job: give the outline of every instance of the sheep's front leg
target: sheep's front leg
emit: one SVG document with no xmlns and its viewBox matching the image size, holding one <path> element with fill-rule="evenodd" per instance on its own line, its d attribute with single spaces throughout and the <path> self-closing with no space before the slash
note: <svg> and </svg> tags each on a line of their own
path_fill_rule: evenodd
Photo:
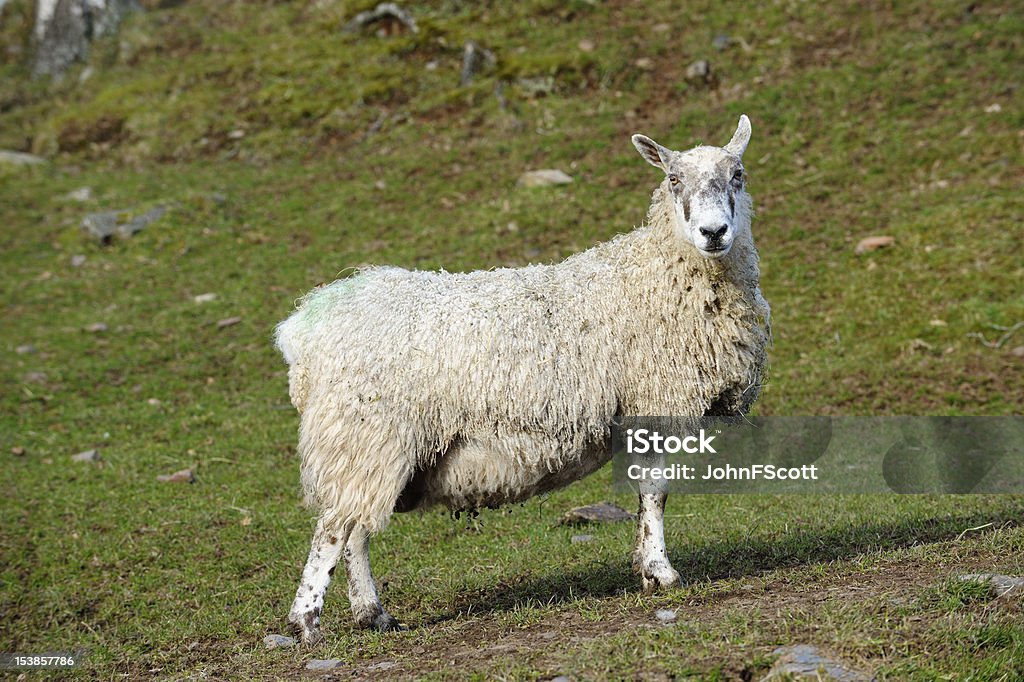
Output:
<svg viewBox="0 0 1024 682">
<path fill-rule="evenodd" d="M 634 569 L 641 574 L 644 591 L 649 593 L 661 588 L 676 586 L 680 584 L 680 576 L 670 563 L 667 555 L 664 538 L 664 508 L 667 495 L 663 493 L 641 493 L 638 517 L 637 537 L 633 560 Z"/>
<path fill-rule="evenodd" d="M 308 558 L 302 574 L 299 586 L 288 616 L 288 621 L 296 628 L 305 644 L 314 644 L 321 638 L 320 627 L 320 618 L 328 585 L 332 576 L 346 540 L 328 532 L 325 528 L 322 517 L 317 524 Z"/>
<path fill-rule="evenodd" d="M 348 593 L 354 620 L 360 627 L 385 631 L 401 629 L 398 621 L 384 610 L 381 604 L 370 568 L 369 555 L 369 535 L 363 528 L 357 526 L 348 537 L 344 551 L 344 558 L 348 582 Z"/>
</svg>

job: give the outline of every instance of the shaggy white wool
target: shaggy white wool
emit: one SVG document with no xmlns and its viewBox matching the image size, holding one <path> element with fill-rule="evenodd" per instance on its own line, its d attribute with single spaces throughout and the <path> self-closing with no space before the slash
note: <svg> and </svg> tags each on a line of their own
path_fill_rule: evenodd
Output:
<svg viewBox="0 0 1024 682">
<path fill-rule="evenodd" d="M 412 505 L 445 504 L 457 509 L 512 502 L 570 482 L 604 464 L 611 421 L 617 415 L 699 415 L 744 413 L 757 396 L 766 370 L 770 311 L 758 287 L 757 255 L 750 233 L 751 201 L 744 191 L 736 196 L 736 241 L 727 258 L 706 258 L 676 239 L 668 179 L 653 194 L 646 225 L 556 264 L 458 274 L 373 267 L 309 293 L 296 312 L 277 327 L 277 345 L 289 364 L 290 398 L 301 414 L 299 446 L 303 485 L 309 502 L 321 508 L 327 529 L 360 526 L 373 533 L 385 526 L 412 474 L 419 472 L 422 495 Z"/>
</svg>

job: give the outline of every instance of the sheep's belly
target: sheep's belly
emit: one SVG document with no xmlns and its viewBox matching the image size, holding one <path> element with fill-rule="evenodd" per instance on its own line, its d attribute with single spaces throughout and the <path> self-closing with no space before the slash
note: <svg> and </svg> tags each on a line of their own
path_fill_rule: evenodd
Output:
<svg viewBox="0 0 1024 682">
<path fill-rule="evenodd" d="M 537 494 L 560 488 L 588 475 L 609 461 L 611 454 L 607 447 L 594 447 L 583 452 L 561 457 L 540 457 L 537 452 L 544 452 L 544 444 L 537 444 L 537 449 L 518 449 L 517 453 L 508 451 L 508 443 L 490 445 L 477 441 L 466 441 L 448 450 L 433 467 L 421 473 L 421 500 L 415 507 L 442 505 L 454 510 L 492 507 L 523 501 Z M 521 447 L 526 443 L 513 444 Z"/>
</svg>

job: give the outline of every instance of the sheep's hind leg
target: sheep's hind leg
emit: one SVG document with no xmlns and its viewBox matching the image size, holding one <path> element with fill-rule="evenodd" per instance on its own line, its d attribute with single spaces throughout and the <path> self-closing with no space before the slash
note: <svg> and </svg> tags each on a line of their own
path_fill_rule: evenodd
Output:
<svg viewBox="0 0 1024 682">
<path fill-rule="evenodd" d="M 344 551 L 344 558 L 348 582 L 348 594 L 354 619 L 359 627 L 384 631 L 397 630 L 401 628 L 397 620 L 385 611 L 381 604 L 370 568 L 369 555 L 369 535 L 362 527 L 358 526 L 349 534 Z"/>
<path fill-rule="evenodd" d="M 680 576 L 670 563 L 667 555 L 664 538 L 664 508 L 667 495 L 663 493 L 641 493 L 638 517 L 637 535 L 633 561 L 634 569 L 640 573 L 642 579 L 644 591 L 649 593 L 659 589 L 680 585 Z"/>
<path fill-rule="evenodd" d="M 318 522 L 313 537 L 310 551 L 288 618 L 289 623 L 296 628 L 305 644 L 314 644 L 320 640 L 320 617 L 322 613 L 327 588 L 341 554 L 347 538 L 338 536 L 327 531 L 321 518 Z"/>
</svg>

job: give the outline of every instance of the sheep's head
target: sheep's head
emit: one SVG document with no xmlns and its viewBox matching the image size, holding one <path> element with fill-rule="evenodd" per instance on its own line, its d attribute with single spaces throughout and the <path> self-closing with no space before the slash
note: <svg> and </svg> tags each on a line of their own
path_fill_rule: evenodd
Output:
<svg viewBox="0 0 1024 682">
<path fill-rule="evenodd" d="M 751 130 L 749 119 L 743 115 L 730 142 L 723 147 L 699 146 L 684 152 L 672 151 L 641 134 L 631 136 L 633 143 L 643 157 L 666 174 L 667 191 L 674 207 L 675 231 L 678 237 L 693 245 L 704 257 L 719 258 L 728 254 L 740 230 L 750 228 L 745 220 L 737 220 L 737 203 L 742 209 L 747 206 L 745 193 L 742 157 L 750 138 Z"/>
</svg>

